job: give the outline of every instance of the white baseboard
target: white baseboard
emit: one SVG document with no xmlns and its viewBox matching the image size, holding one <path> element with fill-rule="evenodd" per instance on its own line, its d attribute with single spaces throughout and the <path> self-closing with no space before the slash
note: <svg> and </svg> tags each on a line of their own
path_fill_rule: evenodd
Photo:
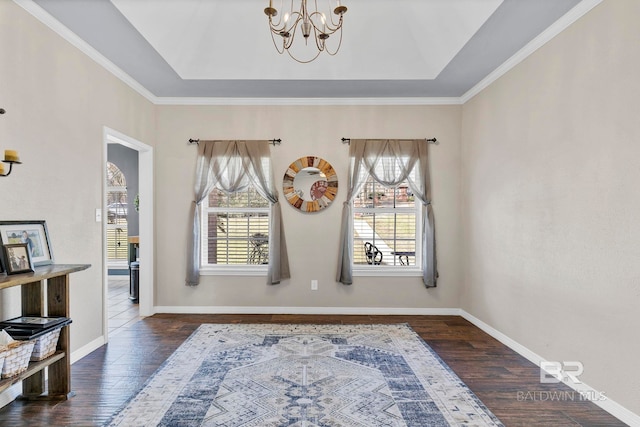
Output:
<svg viewBox="0 0 640 427">
<path fill-rule="evenodd" d="M 155 306 L 155 313 L 188 314 L 293 314 L 334 315 L 460 315 L 460 309 L 454 308 L 397 308 L 375 307 L 281 307 L 267 306 L 263 307 L 253 306 L 239 306 L 235 307 L 227 306 Z"/>
<path fill-rule="evenodd" d="M 461 316 L 491 336 L 538 366 L 546 359 L 522 345 L 486 323 L 460 308 L 459 312 Z M 640 426 L 640 415 L 636 414 L 606 396 L 603 400 L 597 399 L 592 402 L 620 420 L 632 426 Z M 576 384 L 572 381 L 564 381 L 562 382 L 578 392 L 588 396 L 601 396 L 598 391 L 584 383 Z"/>
<path fill-rule="evenodd" d="M 70 360 L 71 364 L 72 364 L 81 359 L 100 347 L 105 344 L 105 336 L 101 336 L 86 345 L 75 351 L 71 353 Z"/>
<path fill-rule="evenodd" d="M 155 306 L 155 313 L 190 314 L 311 314 L 344 315 L 456 315 L 464 318 L 491 336 L 538 366 L 546 359 L 479 319 L 462 309 L 456 308 L 396 308 L 374 307 L 256 307 L 240 306 L 236 307 L 222 306 L 217 307 L 209 306 L 194 307 L 176 306 Z M 640 415 L 634 413 L 606 396 L 606 399 L 592 401 L 597 405 L 617 418 L 631 426 L 640 426 Z M 74 363 L 105 344 L 105 336 L 101 336 L 71 354 L 71 363 Z M 12 402 L 23 391 L 20 383 L 11 387 L 0 395 L 0 408 Z M 576 391 L 589 395 L 599 395 L 596 390 L 584 383 L 578 384 L 569 381 L 564 383 Z"/>
</svg>

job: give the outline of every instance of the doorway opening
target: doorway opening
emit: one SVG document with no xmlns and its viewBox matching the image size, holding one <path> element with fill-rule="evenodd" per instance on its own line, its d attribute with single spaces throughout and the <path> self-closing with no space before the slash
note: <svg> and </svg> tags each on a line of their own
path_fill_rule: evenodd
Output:
<svg viewBox="0 0 640 427">
<path fill-rule="evenodd" d="M 139 217 L 137 209 L 132 200 L 132 195 L 138 195 L 138 152 L 122 145 L 113 143 L 108 145 L 107 151 L 106 198 L 107 207 L 106 224 L 107 262 L 108 276 L 107 280 L 108 292 L 108 333 L 111 335 L 140 320 L 138 304 L 139 300 L 139 260 L 137 252 L 137 244 L 139 237 Z"/>
<path fill-rule="evenodd" d="M 153 150 L 150 146 L 111 129 L 104 127 L 104 176 L 102 216 L 103 220 L 103 289 L 104 309 L 103 330 L 106 343 L 110 333 L 114 333 L 141 318 L 153 314 L 154 301 L 153 278 L 154 267 L 153 252 Z"/>
</svg>

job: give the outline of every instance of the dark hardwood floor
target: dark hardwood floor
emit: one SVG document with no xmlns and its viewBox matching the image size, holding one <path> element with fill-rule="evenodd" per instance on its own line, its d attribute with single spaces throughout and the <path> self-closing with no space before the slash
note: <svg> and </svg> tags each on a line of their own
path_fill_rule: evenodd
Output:
<svg viewBox="0 0 640 427">
<path fill-rule="evenodd" d="M 506 426 L 625 426 L 620 421 L 590 402 L 581 400 L 578 393 L 563 385 L 539 383 L 539 368 L 509 349 L 461 317 L 455 316 L 341 316 L 291 315 L 155 315 L 127 327 L 111 338 L 110 343 L 72 365 L 72 387 L 77 395 L 65 402 L 16 401 L 0 410 L 0 426 L 98 426 L 104 423 L 141 388 L 144 383 L 172 352 L 202 323 L 354 323 L 365 324 L 388 323 L 408 323 L 440 356 Z M 561 400 L 552 400 L 548 398 L 550 392 L 560 392 Z"/>
</svg>

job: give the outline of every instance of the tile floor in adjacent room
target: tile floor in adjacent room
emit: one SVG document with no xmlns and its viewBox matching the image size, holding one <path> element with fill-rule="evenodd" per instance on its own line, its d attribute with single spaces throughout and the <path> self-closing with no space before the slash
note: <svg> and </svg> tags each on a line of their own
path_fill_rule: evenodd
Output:
<svg viewBox="0 0 640 427">
<path fill-rule="evenodd" d="M 129 298 L 129 275 L 125 276 L 109 276 L 108 281 L 108 313 L 109 317 L 108 321 L 109 333 L 109 337 L 122 331 L 124 327 L 128 327 L 142 319 L 139 314 L 139 305 L 132 302 Z"/>
</svg>

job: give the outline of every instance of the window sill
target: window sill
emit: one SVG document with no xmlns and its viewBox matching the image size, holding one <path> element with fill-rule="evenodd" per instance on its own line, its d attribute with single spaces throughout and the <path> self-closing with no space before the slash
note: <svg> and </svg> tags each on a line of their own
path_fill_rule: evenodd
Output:
<svg viewBox="0 0 640 427">
<path fill-rule="evenodd" d="M 353 276 L 376 277 L 374 276 L 385 277 L 422 277 L 422 271 L 414 266 L 400 266 L 396 267 L 378 266 L 353 266 Z"/>
<path fill-rule="evenodd" d="M 245 265 L 241 266 L 231 266 L 201 267 L 200 272 L 201 276 L 266 276 L 268 271 L 268 266 L 264 265 L 248 266 Z"/>
</svg>

